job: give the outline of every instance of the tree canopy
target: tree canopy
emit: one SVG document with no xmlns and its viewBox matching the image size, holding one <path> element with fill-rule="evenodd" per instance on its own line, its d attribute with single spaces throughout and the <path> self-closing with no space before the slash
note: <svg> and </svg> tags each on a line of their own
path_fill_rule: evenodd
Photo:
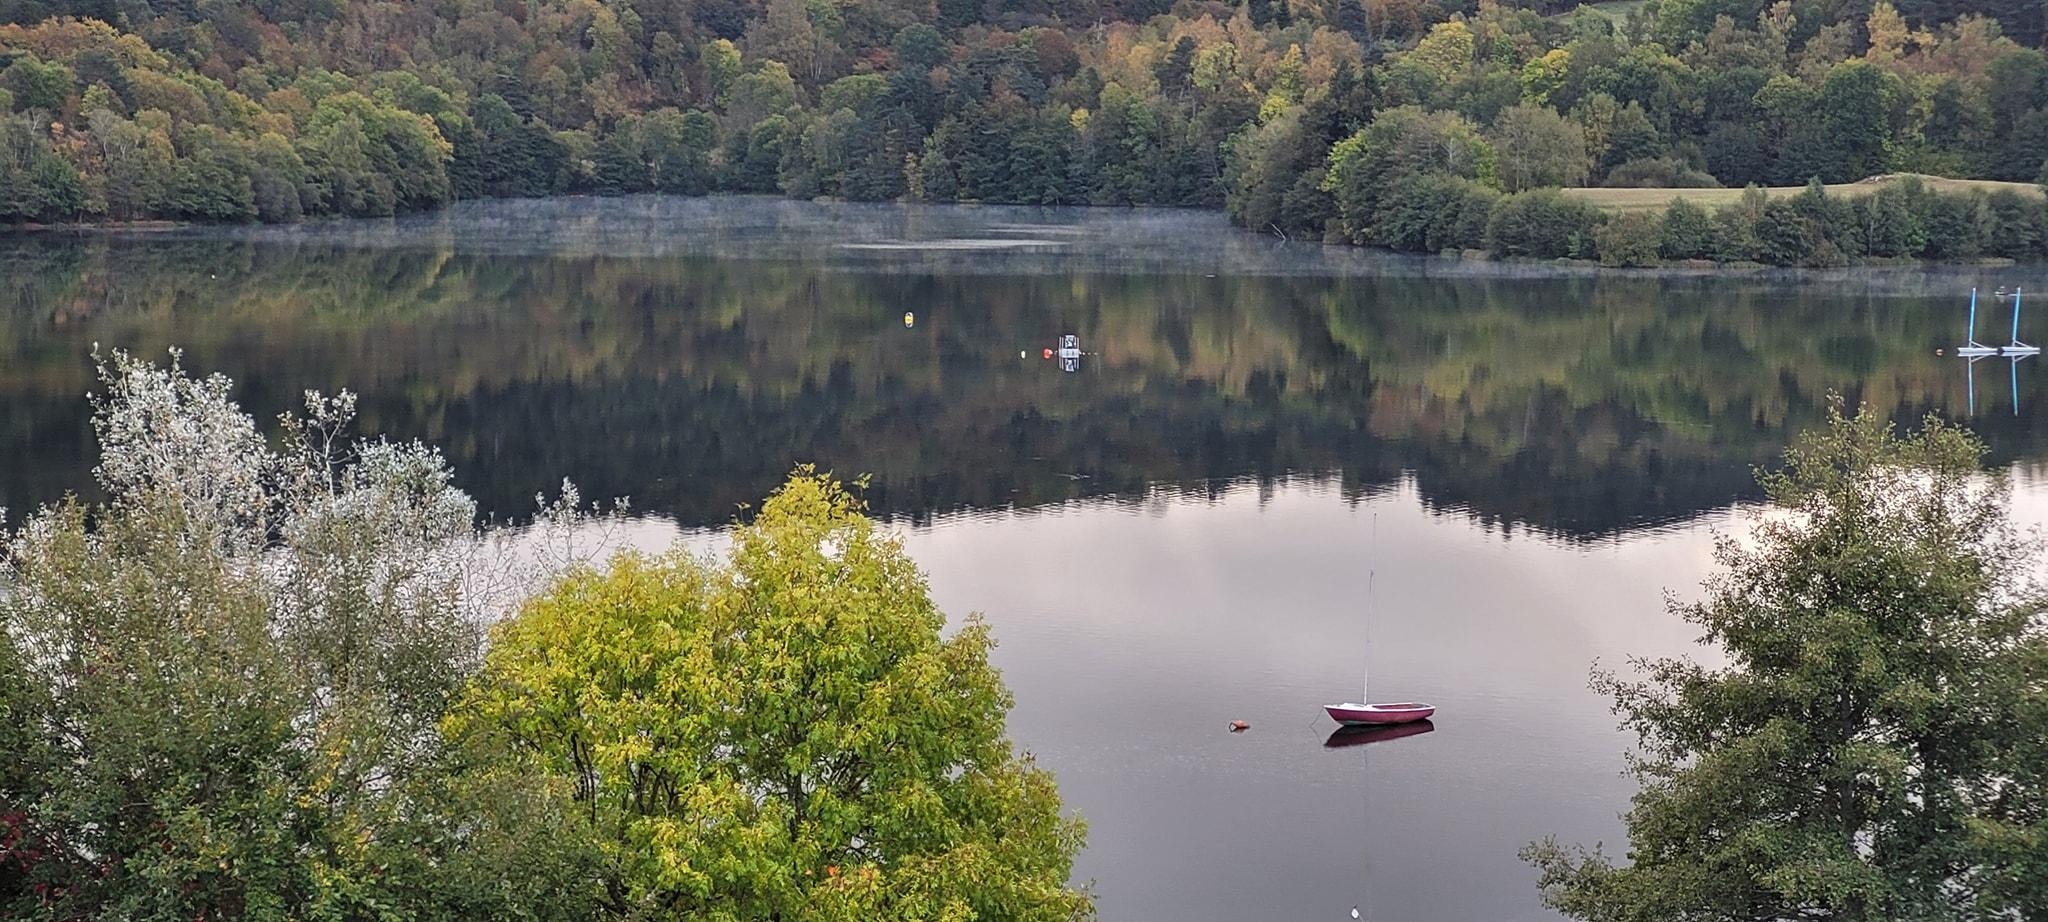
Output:
<svg viewBox="0 0 2048 922">
<path fill-rule="evenodd" d="M 1673 605 L 1728 662 L 1715 668 L 1679 658 L 1640 663 L 1641 680 L 1595 675 L 1641 743 L 1633 768 L 1644 784 L 1627 816 L 1630 864 L 1618 867 L 1600 853 L 1544 842 L 1524 854 L 1539 867 L 1546 903 L 1581 919 L 2025 919 L 2048 902 L 2042 742 L 2048 723 L 2048 597 L 2038 575 L 2038 547 L 2014 534 L 2005 477 L 1980 470 L 1981 443 L 1931 417 L 1920 431 L 1898 436 L 1878 413 L 1842 414 L 1839 404 L 1826 425 L 1787 450 L 1784 470 L 1761 476 L 1772 506 L 1744 539 L 1723 538 L 1716 553 L 1722 566 L 1699 602 Z"/>
<path fill-rule="evenodd" d="M 615 918 L 664 914 L 729 919 L 980 918 L 1065 920 L 1087 913 L 1089 899 L 1065 884 L 1083 833 L 1079 822 L 1062 816 L 1051 777 L 1014 752 L 1003 730 L 1010 697 L 986 659 L 993 642 L 985 624 L 971 617 L 947 637 L 920 573 L 896 539 L 872 526 L 854 497 L 831 478 L 801 470 L 734 533 L 730 563 L 722 566 L 677 552 L 655 559 L 629 555 L 568 577 L 498 629 L 480 681 L 453 718 L 463 731 L 498 736 L 520 764 L 567 782 L 603 864 L 603 907 Z"/>
</svg>

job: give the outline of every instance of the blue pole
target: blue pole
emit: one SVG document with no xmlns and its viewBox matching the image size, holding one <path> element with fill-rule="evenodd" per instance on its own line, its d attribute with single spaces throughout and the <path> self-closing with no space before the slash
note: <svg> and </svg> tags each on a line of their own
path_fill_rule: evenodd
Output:
<svg viewBox="0 0 2048 922">
<path fill-rule="evenodd" d="M 2019 342 L 2017 336 L 2020 318 L 2021 300 L 2021 289 L 2016 286 L 2014 297 L 2015 299 L 2012 322 L 2012 330 L 2010 341 L 2015 344 Z"/>
<path fill-rule="evenodd" d="M 1969 325 L 1966 337 L 1966 345 L 1974 343 L 1974 323 L 1977 310 L 1978 290 L 1973 287 L 1971 293 L 1969 316 Z"/>
</svg>

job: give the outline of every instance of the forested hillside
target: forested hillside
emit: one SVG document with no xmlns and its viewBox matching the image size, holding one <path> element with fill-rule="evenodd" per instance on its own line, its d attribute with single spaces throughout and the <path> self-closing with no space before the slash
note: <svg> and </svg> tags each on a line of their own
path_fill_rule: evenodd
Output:
<svg viewBox="0 0 2048 922">
<path fill-rule="evenodd" d="M 0 202 L 0 221 L 128 220 L 287 221 L 314 214 L 384 215 L 468 197 L 638 192 L 761 192 L 860 199 L 1225 206 L 1247 227 L 1418 250 L 1485 247 L 1503 255 L 1828 262 L 1840 256 L 2032 255 L 2048 243 L 2048 216 L 2034 200 L 1964 199 L 1944 218 L 1941 196 L 1912 188 L 1879 205 L 1774 199 L 1779 228 L 1760 199 L 1732 218 L 1679 214 L 1680 240 L 1666 247 L 1669 216 L 1617 220 L 1540 190 L 1554 186 L 1796 185 L 1896 172 L 2035 182 L 2048 158 L 2048 6 L 2031 0 L 1656 0 L 1623 13 L 1544 0 L 1249 0 L 1239 3 L 1152 0 L 444 0 L 435 3 L 358 0 L 0 0 Z M 1960 253 L 1944 221 L 1969 225 Z"/>
</svg>

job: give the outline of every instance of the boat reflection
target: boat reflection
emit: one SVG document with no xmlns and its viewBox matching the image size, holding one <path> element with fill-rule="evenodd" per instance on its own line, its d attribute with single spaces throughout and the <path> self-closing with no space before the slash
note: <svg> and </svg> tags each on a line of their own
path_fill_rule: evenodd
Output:
<svg viewBox="0 0 2048 922">
<path fill-rule="evenodd" d="M 1975 374 L 1976 364 L 1987 356 L 1966 356 L 1966 377 L 1967 411 L 1970 416 L 1974 417 L 1978 414 Z M 2020 403 L 2018 385 L 2018 373 L 2019 363 L 2028 355 L 2018 355 L 2010 358 L 2011 413 L 2016 417 L 2020 415 Z"/>
<path fill-rule="evenodd" d="M 1338 748 L 1382 742 L 1429 733 L 1434 730 L 1433 722 L 1427 719 L 1408 723 L 1383 726 L 1349 726 L 1341 727 L 1330 734 L 1323 744 L 1325 748 Z"/>
<path fill-rule="evenodd" d="M 1975 323 L 1977 312 L 1977 289 L 1971 289 L 1968 336 L 1965 344 L 1957 349 L 1957 354 L 1965 358 L 1968 412 L 1973 417 L 1977 414 L 1975 376 L 1975 364 L 1984 358 L 1999 357 L 2010 359 L 2011 365 L 2012 413 L 2016 418 L 2019 414 L 2018 370 L 2020 360 L 2041 353 L 2040 347 L 2024 343 L 2018 339 L 2021 307 L 2021 290 L 2016 287 L 2013 292 L 2012 324 L 2009 344 L 2004 346 L 1989 346 L 1979 343 L 1975 338 Z M 1993 295 L 1998 298 L 2004 298 L 2006 291 L 2002 285 Z"/>
</svg>

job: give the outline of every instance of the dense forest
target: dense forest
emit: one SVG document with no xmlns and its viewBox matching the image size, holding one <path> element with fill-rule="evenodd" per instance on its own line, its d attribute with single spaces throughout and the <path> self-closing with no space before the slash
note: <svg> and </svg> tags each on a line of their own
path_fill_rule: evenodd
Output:
<svg viewBox="0 0 2048 922">
<path fill-rule="evenodd" d="M 1595 258 L 1616 265 L 1692 259 L 1826 265 L 1864 257 L 2036 256 L 2048 247 L 2048 212 L 2031 189 L 1942 193 L 1910 184 L 1865 197 L 1755 193 L 1714 213 L 1690 206 L 1619 216 L 1549 190 L 1557 186 L 1678 187 L 1844 183 L 1891 171 L 2035 183 L 2048 159 L 2048 8 L 2029 0 L 1669 0 L 1575 8 L 1557 0 L 1325 0 L 1010 2 L 962 0 L 556 0 L 396 3 L 367 0 L 0 0 L 0 188 L 0 222 L 99 220 L 291 221 L 307 215 L 386 215 L 463 198 L 571 194 L 756 192 L 855 199 L 1225 207 L 1245 227 L 1419 251 L 1486 249 L 1497 255 Z"/>
</svg>

